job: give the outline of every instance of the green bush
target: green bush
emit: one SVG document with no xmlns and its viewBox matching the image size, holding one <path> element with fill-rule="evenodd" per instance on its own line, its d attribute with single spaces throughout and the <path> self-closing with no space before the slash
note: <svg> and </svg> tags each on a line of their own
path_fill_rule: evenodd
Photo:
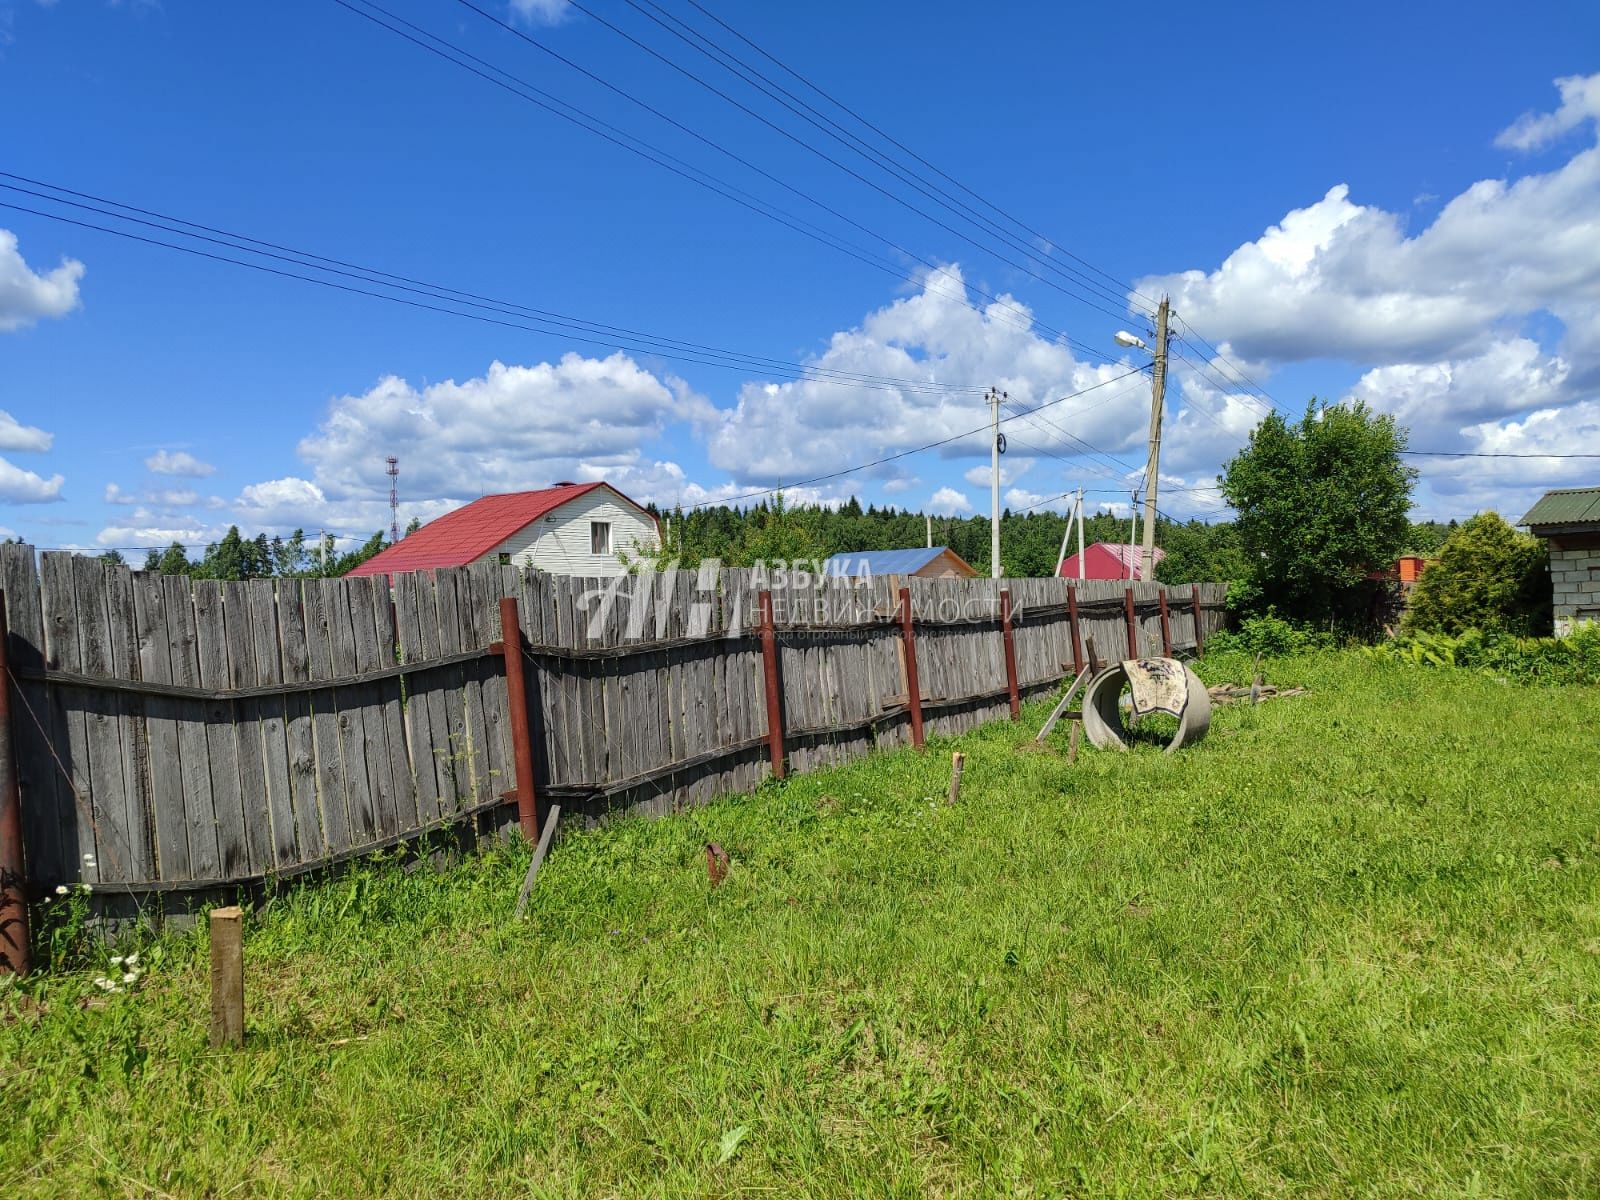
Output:
<svg viewBox="0 0 1600 1200">
<path fill-rule="evenodd" d="M 1426 568 L 1412 593 L 1404 622 L 1404 632 L 1455 635 L 1471 630 L 1526 636 L 1550 631 L 1550 592 L 1545 545 L 1541 540 L 1515 530 L 1495 512 L 1479 513 L 1454 530 L 1441 545 L 1438 561 Z"/>
<path fill-rule="evenodd" d="M 1521 683 L 1558 684 L 1600 684 L 1600 626 L 1582 625 L 1568 638 L 1532 638 L 1469 630 L 1457 636 L 1426 633 L 1407 634 L 1380 646 L 1366 648 L 1365 652 L 1372 658 L 1414 666 L 1476 670 Z"/>
<path fill-rule="evenodd" d="M 1243 619 L 1236 630 L 1213 634 L 1206 642 L 1207 654 L 1239 653 L 1274 658 L 1335 648 L 1336 638 L 1330 633 L 1296 625 L 1270 614 Z"/>
</svg>

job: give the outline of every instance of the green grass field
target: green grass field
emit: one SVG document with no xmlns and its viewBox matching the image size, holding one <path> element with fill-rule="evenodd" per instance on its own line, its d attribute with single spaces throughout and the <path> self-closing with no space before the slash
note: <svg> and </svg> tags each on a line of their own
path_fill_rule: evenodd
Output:
<svg viewBox="0 0 1600 1200">
<path fill-rule="evenodd" d="M 140 949 L 143 976 L 129 993 L 101 994 L 96 963 L 0 990 L 0 1196 L 285 1196 L 1590 1196 L 1600 1189 L 1600 689 L 1515 688 L 1477 674 L 1380 665 L 1345 653 L 1271 664 L 1270 681 L 1308 684 L 1310 695 L 1218 712 L 1209 741 L 1181 755 L 1085 753 L 1076 765 L 1027 745 L 1047 706 L 925 752 L 897 751 L 662 821 L 624 821 L 561 841 L 543 870 L 526 924 L 510 919 L 528 850 L 520 845 L 439 873 L 381 865 L 280 897 L 246 927 L 249 1043 L 241 1053 L 207 1050 L 205 940 L 172 935 Z M 727 846 L 734 866 L 720 890 L 708 886 L 702 844 Z M 943 804 L 952 747 L 969 753 L 961 805 Z M 1212 680 L 1247 678 L 1248 664 L 1217 659 L 1203 669 Z"/>
</svg>

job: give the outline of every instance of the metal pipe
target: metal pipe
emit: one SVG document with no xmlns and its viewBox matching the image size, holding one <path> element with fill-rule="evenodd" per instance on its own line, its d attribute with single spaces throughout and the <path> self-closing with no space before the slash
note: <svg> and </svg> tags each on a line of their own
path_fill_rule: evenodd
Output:
<svg viewBox="0 0 1600 1200">
<path fill-rule="evenodd" d="M 31 950 L 24 849 L 22 839 L 17 763 L 13 741 L 10 709 L 9 636 L 5 616 L 5 596 L 0 590 L 0 970 L 25 975 L 31 970 Z"/>
<path fill-rule="evenodd" d="M 500 604 L 503 654 L 507 684 L 508 712 L 511 728 L 516 779 L 516 795 L 519 823 L 524 836 L 531 842 L 538 843 L 539 830 L 534 772 L 523 657 L 523 647 L 517 601 L 514 597 L 501 597 Z"/>
<path fill-rule="evenodd" d="M 901 631 L 904 655 L 907 686 L 908 708 L 910 713 L 913 745 L 919 749 L 924 746 L 923 718 L 918 673 L 910 588 L 903 586 L 899 590 Z"/>
<path fill-rule="evenodd" d="M 768 727 L 767 738 L 773 777 L 780 780 L 785 777 L 785 754 L 779 664 L 775 636 L 773 602 L 770 590 L 763 590 L 758 593 L 760 643 L 762 654 Z"/>
<path fill-rule="evenodd" d="M 999 594 L 1001 623 L 1010 712 L 1011 720 L 1017 720 L 1020 715 L 1020 702 L 1017 673 L 1012 617 L 1011 593 L 1009 589 L 1001 589 Z"/>
<path fill-rule="evenodd" d="M 1074 675 L 1081 673 L 1085 666 L 1085 661 L 1079 621 L 1076 588 L 1068 583 L 1068 611 L 1073 657 Z"/>
</svg>

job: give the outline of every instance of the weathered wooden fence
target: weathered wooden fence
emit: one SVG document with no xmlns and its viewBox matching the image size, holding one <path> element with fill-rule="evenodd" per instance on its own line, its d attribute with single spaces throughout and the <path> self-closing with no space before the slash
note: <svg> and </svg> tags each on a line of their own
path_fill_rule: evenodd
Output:
<svg viewBox="0 0 1600 1200">
<path fill-rule="evenodd" d="M 220 583 L 136 572 L 92 558 L 0 546 L 13 746 L 27 873 L 34 889 L 81 881 L 107 892 L 191 891 L 309 870 L 490 814 L 497 820 L 520 798 L 527 826 L 537 800 L 592 814 L 620 808 L 656 813 L 755 785 L 772 771 L 803 770 L 1002 716 L 1085 661 L 1091 638 L 1100 660 L 1197 649 L 1222 623 L 1223 587 L 1029 580 L 791 579 L 748 570 L 639 576 L 619 581 L 556 577 L 490 565 L 396 577 Z M 522 672 L 508 672 L 504 654 L 520 644 Z M 512 719 L 518 674 L 527 720 Z M 518 777 L 519 749 L 532 777 Z"/>
</svg>

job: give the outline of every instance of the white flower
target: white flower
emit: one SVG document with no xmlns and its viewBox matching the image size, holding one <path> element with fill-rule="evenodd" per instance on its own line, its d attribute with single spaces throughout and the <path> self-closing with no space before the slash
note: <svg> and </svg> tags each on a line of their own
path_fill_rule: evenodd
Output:
<svg viewBox="0 0 1600 1200">
<path fill-rule="evenodd" d="M 126 973 L 121 977 L 124 984 L 131 984 L 136 982 L 139 977 L 139 973 L 135 971 Z"/>
<path fill-rule="evenodd" d="M 92 886 L 86 882 L 79 885 L 82 892 L 88 894 L 92 892 Z"/>
<path fill-rule="evenodd" d="M 92 982 L 98 987 L 107 992 L 118 990 L 116 983 L 109 979 L 104 977 L 98 977 Z"/>
<path fill-rule="evenodd" d="M 124 964 L 124 956 L 117 955 L 111 957 L 109 961 L 114 966 Z"/>
<path fill-rule="evenodd" d="M 69 891 L 68 887 L 64 884 L 58 884 L 55 889 L 55 893 L 58 895 L 67 895 Z"/>
<path fill-rule="evenodd" d="M 139 954 L 136 952 L 130 954 L 125 957 L 125 963 L 130 966 L 136 965 L 139 959 Z"/>
</svg>

